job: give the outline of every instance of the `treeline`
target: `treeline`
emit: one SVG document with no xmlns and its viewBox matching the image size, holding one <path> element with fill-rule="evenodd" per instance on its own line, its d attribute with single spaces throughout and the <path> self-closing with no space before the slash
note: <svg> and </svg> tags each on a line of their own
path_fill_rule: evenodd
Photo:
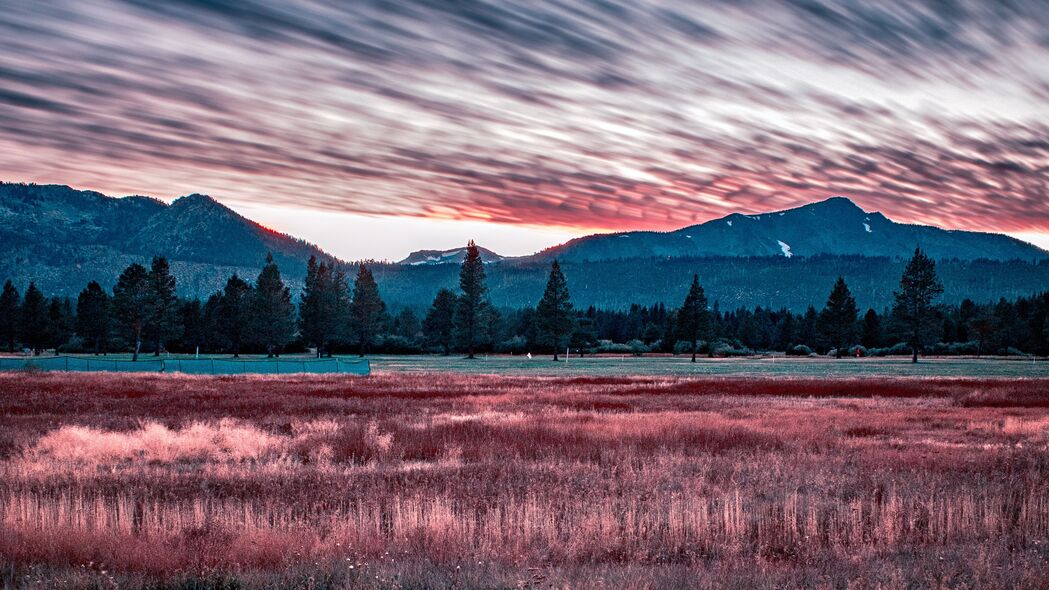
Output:
<svg viewBox="0 0 1049 590">
<path fill-rule="evenodd" d="M 891 306 L 861 312 L 844 278 L 836 279 L 822 308 L 811 306 L 804 312 L 761 307 L 721 310 L 717 302 L 710 304 L 698 275 L 694 275 L 679 307 L 631 305 L 628 310 L 576 309 L 572 304 L 568 281 L 556 260 L 551 264 L 543 293 L 534 307 L 499 310 L 490 301 L 485 267 L 472 241 L 459 271 L 458 290 L 439 289 L 427 309 L 404 307 L 390 314 L 368 265 L 358 264 L 352 280 L 340 265 L 309 259 L 303 291 L 294 297 L 270 256 L 253 282 L 233 274 L 222 289 L 204 300 L 179 298 L 168 263 L 162 256 L 154 258 L 149 269 L 135 263 L 124 269 L 110 293 L 92 281 L 75 298 L 47 297 L 31 282 L 22 296 L 9 280 L 0 295 L 0 346 L 8 350 L 105 353 L 115 351 L 148 352 L 264 353 L 270 355 L 313 349 L 318 356 L 339 353 L 464 353 L 471 357 L 480 352 L 557 354 L 561 352 L 641 354 L 651 352 L 714 356 L 748 355 L 758 351 L 785 351 L 792 355 L 831 354 L 842 356 L 944 354 L 1049 354 L 1049 293 L 979 305 L 967 299 L 957 305 L 940 305 L 936 300 L 944 292 L 933 261 L 918 250 L 903 271 Z"/>
</svg>

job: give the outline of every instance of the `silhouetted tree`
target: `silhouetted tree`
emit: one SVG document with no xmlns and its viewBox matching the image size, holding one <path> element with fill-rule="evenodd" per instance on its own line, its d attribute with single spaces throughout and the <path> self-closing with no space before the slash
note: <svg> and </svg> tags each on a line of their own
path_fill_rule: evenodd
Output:
<svg viewBox="0 0 1049 590">
<path fill-rule="evenodd" d="M 858 310 L 855 302 L 843 277 L 838 277 L 825 305 L 820 314 L 818 323 L 820 336 L 824 343 L 835 348 L 835 356 L 840 359 L 851 343 L 855 335 L 856 321 Z"/>
<path fill-rule="evenodd" d="M 536 323 L 539 336 L 544 343 L 553 347 L 553 360 L 558 361 L 559 348 L 566 345 L 572 332 L 574 321 L 574 315 L 566 280 L 557 261 L 553 260 L 544 294 L 536 307 Z"/>
<path fill-rule="evenodd" d="M 917 364 L 919 352 L 930 329 L 930 322 L 935 323 L 933 302 L 943 291 L 943 286 L 936 274 L 935 263 L 918 248 L 906 267 L 901 279 L 899 291 L 894 292 L 895 305 L 892 312 L 899 323 L 904 327 L 912 352 L 912 362 Z"/>
<path fill-rule="evenodd" d="M 203 307 L 199 298 L 182 302 L 179 311 L 179 317 L 182 328 L 181 345 L 186 352 L 195 352 L 207 346 L 207 333 Z"/>
<path fill-rule="evenodd" d="M 218 291 L 209 297 L 202 307 L 203 349 L 217 351 L 227 351 L 230 347 L 230 343 L 224 331 L 221 318 L 222 314 L 222 299 L 223 291 Z"/>
<path fill-rule="evenodd" d="M 344 328 L 348 322 L 350 299 L 345 274 L 332 263 L 318 263 L 312 256 L 307 265 L 307 275 L 300 305 L 300 325 L 303 338 L 317 347 L 317 356 L 331 355 L 330 345 L 343 334 Z"/>
<path fill-rule="evenodd" d="M 133 263 L 121 273 L 113 290 L 112 307 L 116 318 L 123 332 L 133 344 L 133 361 L 137 361 L 142 342 L 142 335 L 150 310 L 152 294 L 150 287 L 148 272 L 141 264 Z"/>
<path fill-rule="evenodd" d="M 48 346 L 54 349 L 57 354 L 60 347 L 68 342 L 73 333 L 75 319 L 73 313 L 71 302 L 68 298 L 53 297 L 48 304 L 48 329 L 47 340 Z"/>
<path fill-rule="evenodd" d="M 24 295 L 20 315 L 21 322 L 19 331 L 21 335 L 22 342 L 36 354 L 41 353 L 48 338 L 49 320 L 46 300 L 41 292 L 36 286 L 34 282 L 30 282 Z"/>
<path fill-rule="evenodd" d="M 91 281 L 79 295 L 77 300 L 76 329 L 77 334 L 88 341 L 91 345 L 95 355 L 106 352 L 108 347 L 108 341 L 111 329 L 111 317 L 110 300 L 107 294 L 97 282 Z"/>
<path fill-rule="evenodd" d="M 595 319 L 596 311 L 592 306 L 584 313 L 577 313 L 571 335 L 569 339 L 569 346 L 577 349 L 581 358 L 583 357 L 587 350 L 595 346 L 597 342 L 597 328 Z"/>
<path fill-rule="evenodd" d="M 698 340 L 709 340 L 710 327 L 710 319 L 707 307 L 707 299 L 703 289 L 698 282 L 698 274 L 694 274 L 689 291 L 676 317 L 679 338 L 690 343 L 692 355 L 691 361 L 696 363 L 697 345 Z M 713 357 L 713 345 L 708 342 L 709 355 Z"/>
<path fill-rule="evenodd" d="M 444 355 L 449 355 L 454 331 L 454 324 L 457 299 L 454 293 L 448 289 L 440 289 L 437 293 L 423 323 L 423 332 L 428 342 L 441 347 Z"/>
<path fill-rule="evenodd" d="M 14 352 L 18 337 L 18 330 L 20 322 L 21 298 L 19 293 L 11 281 L 7 279 L 0 294 L 0 339 L 6 346 L 8 352 Z"/>
<path fill-rule="evenodd" d="M 228 280 L 222 292 L 220 300 L 218 318 L 220 328 L 229 344 L 230 349 L 234 357 L 238 357 L 247 334 L 250 315 L 250 306 L 253 288 L 249 284 L 234 273 Z"/>
<path fill-rule="evenodd" d="M 354 283 L 352 303 L 350 308 L 351 312 L 351 326 L 359 346 L 359 356 L 363 357 L 367 352 L 375 336 L 381 329 L 385 314 L 385 304 L 380 297 L 377 285 L 371 272 L 364 264 L 360 264 Z"/>
<path fill-rule="evenodd" d="M 168 338 L 172 337 L 179 326 L 178 317 L 179 301 L 176 295 L 176 280 L 170 271 L 170 266 L 166 258 L 158 256 L 153 258 L 148 278 L 150 295 L 149 307 L 146 328 L 154 343 L 154 356 L 159 356 L 164 344 Z"/>
<path fill-rule="evenodd" d="M 868 309 L 863 318 L 862 324 L 861 343 L 867 349 L 878 347 L 881 342 L 881 324 L 880 319 L 877 313 L 874 309 Z"/>
<path fill-rule="evenodd" d="M 250 339 L 263 347 L 267 352 L 267 357 L 272 357 L 294 337 L 295 329 L 295 309 L 291 299 L 290 289 L 284 285 L 279 269 L 273 261 L 272 254 L 267 254 L 266 263 L 259 275 L 250 301 L 249 322 Z"/>
<path fill-rule="evenodd" d="M 475 358 L 475 350 L 478 343 L 484 338 L 486 310 L 488 306 L 485 270 L 477 247 L 473 240 L 470 240 L 467 247 L 467 253 L 460 270 L 460 293 L 455 318 L 456 331 L 469 359 Z"/>
</svg>

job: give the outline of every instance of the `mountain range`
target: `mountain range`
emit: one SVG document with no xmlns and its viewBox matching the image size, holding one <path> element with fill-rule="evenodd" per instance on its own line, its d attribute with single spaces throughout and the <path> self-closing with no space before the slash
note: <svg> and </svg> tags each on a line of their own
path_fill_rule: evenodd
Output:
<svg viewBox="0 0 1049 590">
<path fill-rule="evenodd" d="M 1049 283 L 1049 252 L 1008 236 L 896 223 L 877 212 L 866 212 L 844 197 L 835 197 L 793 209 L 753 215 L 736 214 L 670 232 L 635 231 L 582 237 L 529 256 L 509 258 L 482 248 L 482 259 L 489 264 L 493 299 L 498 305 L 525 306 L 541 288 L 547 262 L 556 257 L 564 264 L 577 304 L 615 306 L 678 299 L 678 286 L 693 272 L 702 272 L 715 297 L 729 304 L 815 305 L 830 275 L 851 273 L 850 282 L 870 286 L 864 298 L 872 305 L 886 302 L 893 286 L 881 274 L 895 271 L 918 245 L 944 265 L 952 279 L 945 297 L 1025 295 Z M 0 280 L 11 277 L 21 289 L 32 279 L 47 293 L 74 295 L 91 279 L 110 287 L 122 269 L 132 262 L 147 264 L 153 255 L 165 255 L 170 261 L 182 294 L 203 297 L 221 288 L 231 273 L 253 279 L 270 251 L 295 292 L 301 287 L 307 258 L 335 259 L 314 245 L 265 228 L 207 196 L 193 194 L 168 203 L 142 196 L 116 198 L 64 186 L 3 183 L 0 187 Z M 385 298 L 394 305 L 426 305 L 438 287 L 454 287 L 457 269 L 466 249 L 416 251 L 398 263 L 374 263 L 375 273 Z"/>
<path fill-rule="evenodd" d="M 735 213 L 722 218 L 668 232 L 639 231 L 587 236 L 547 249 L 539 257 L 575 261 L 594 261 L 633 258 L 728 257 L 847 255 L 879 257 L 908 257 L 919 246 L 934 259 L 955 258 L 962 260 L 1040 260 L 1049 258 L 1049 253 L 1031 244 L 1000 234 L 941 229 L 936 227 L 897 223 L 878 212 L 866 212 L 846 197 L 836 196 L 822 201 L 787 210 L 751 215 Z"/>
</svg>

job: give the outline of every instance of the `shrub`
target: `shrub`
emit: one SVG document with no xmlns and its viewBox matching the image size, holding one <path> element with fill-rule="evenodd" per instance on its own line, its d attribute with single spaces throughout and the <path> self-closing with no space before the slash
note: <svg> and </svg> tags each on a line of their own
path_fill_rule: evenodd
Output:
<svg viewBox="0 0 1049 590">
<path fill-rule="evenodd" d="M 619 343 L 615 343 L 609 340 L 600 340 L 596 350 L 600 353 L 610 353 L 623 354 L 634 353 L 627 344 Z"/>
<path fill-rule="evenodd" d="M 90 350 L 83 338 L 77 335 L 73 335 L 69 340 L 57 348 L 57 352 L 64 353 L 80 353 L 93 352 L 93 347 Z"/>
<path fill-rule="evenodd" d="M 864 357 L 869 356 L 868 350 L 861 345 L 854 345 L 848 349 L 848 356 L 853 357 Z"/>
<path fill-rule="evenodd" d="M 786 355 L 791 356 L 810 356 L 815 354 L 812 349 L 807 346 L 803 344 L 788 347 L 786 351 Z"/>
<path fill-rule="evenodd" d="M 650 351 L 650 348 L 641 341 L 636 339 L 626 342 L 626 345 L 634 356 L 640 356 L 645 353 Z"/>
</svg>

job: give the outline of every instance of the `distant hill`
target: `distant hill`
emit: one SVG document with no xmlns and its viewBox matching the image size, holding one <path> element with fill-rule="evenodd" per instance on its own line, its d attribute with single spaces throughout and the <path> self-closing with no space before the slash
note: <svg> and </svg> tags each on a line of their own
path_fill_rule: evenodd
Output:
<svg viewBox="0 0 1049 590">
<path fill-rule="evenodd" d="M 845 197 L 833 197 L 826 200 L 787 210 L 753 215 L 733 214 L 719 219 L 669 232 L 641 231 L 593 235 L 576 239 L 544 251 L 534 257 L 542 260 L 556 258 L 566 261 L 592 261 L 641 258 L 780 256 L 853 255 L 896 258 L 909 257 L 918 245 L 935 259 L 956 258 L 960 260 L 1022 260 L 1033 261 L 1049 259 L 1049 252 L 1017 239 L 999 234 L 940 229 L 935 227 L 897 223 L 876 212 L 866 212 Z"/>
<path fill-rule="evenodd" d="M 404 259 L 398 262 L 398 264 L 414 266 L 425 265 L 452 264 L 461 264 L 466 257 L 466 247 L 448 250 L 419 250 L 411 253 Z M 488 249 L 478 246 L 479 253 L 483 262 L 488 263 L 503 261 L 504 257 Z"/>
<path fill-rule="evenodd" d="M 89 280 L 97 280 L 109 288 L 127 265 L 136 261 L 147 265 L 154 254 L 169 257 L 181 294 L 204 296 L 219 289 L 234 272 L 253 280 L 263 263 L 267 252 L 272 252 L 283 273 L 294 283 L 300 283 L 305 273 L 305 262 L 309 257 L 332 258 L 320 249 L 304 241 L 265 228 L 245 218 L 208 196 L 195 194 L 178 198 L 169 205 L 155 198 L 135 196 L 114 199 L 96 192 L 75 190 L 67 186 L 0 183 L 0 276 L 23 284 L 34 279 L 46 293 L 76 294 Z"/>
</svg>

